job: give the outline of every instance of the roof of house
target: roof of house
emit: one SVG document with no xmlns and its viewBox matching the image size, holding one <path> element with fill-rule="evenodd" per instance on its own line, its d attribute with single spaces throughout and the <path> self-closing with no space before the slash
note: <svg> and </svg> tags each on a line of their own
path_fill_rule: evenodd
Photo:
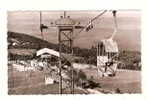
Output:
<svg viewBox="0 0 147 100">
<path fill-rule="evenodd" d="M 36 54 L 36 56 L 39 56 L 47 53 L 54 56 L 59 57 L 60 57 L 59 53 L 59 52 L 52 49 L 47 48 L 43 48 L 43 49 L 38 50 Z M 61 55 L 61 58 L 65 59 L 69 61 L 72 61 L 76 59 L 80 59 L 80 57 L 73 56 L 70 54 L 61 53 L 62 57 Z"/>
<path fill-rule="evenodd" d="M 39 56 L 43 54 L 47 53 L 51 55 L 53 55 L 57 57 L 59 57 L 59 52 L 52 49 L 47 48 L 43 48 L 43 49 L 38 50 L 36 55 Z"/>
</svg>

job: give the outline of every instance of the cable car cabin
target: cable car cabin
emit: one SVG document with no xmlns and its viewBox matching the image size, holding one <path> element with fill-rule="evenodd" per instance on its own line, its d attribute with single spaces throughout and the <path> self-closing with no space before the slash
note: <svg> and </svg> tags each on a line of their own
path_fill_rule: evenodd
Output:
<svg viewBox="0 0 147 100">
<path fill-rule="evenodd" d="M 111 39 L 104 39 L 106 40 L 102 40 L 98 42 L 97 47 L 97 64 L 98 72 L 98 76 L 102 77 L 103 76 L 115 76 L 116 71 L 117 67 L 118 53 L 118 47 L 116 42 Z"/>
</svg>

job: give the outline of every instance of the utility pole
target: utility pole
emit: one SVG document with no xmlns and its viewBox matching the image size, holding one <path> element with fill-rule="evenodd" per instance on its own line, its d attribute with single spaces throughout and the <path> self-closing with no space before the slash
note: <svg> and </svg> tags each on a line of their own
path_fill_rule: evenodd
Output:
<svg viewBox="0 0 147 100">
<path fill-rule="evenodd" d="M 61 48 L 62 50 L 61 45 L 62 47 L 61 40 L 61 33 L 59 31 L 58 35 L 59 49 L 59 57 L 60 55 L 59 62 L 59 94 L 62 94 L 62 68 L 61 55 L 61 51 L 62 53 Z"/>
<path fill-rule="evenodd" d="M 40 10 L 40 30 L 42 39 L 44 40 L 43 31 L 43 29 L 48 29 L 48 26 L 45 26 L 42 22 L 42 12 Z"/>
<path fill-rule="evenodd" d="M 44 40 L 43 33 L 43 31 L 42 24 L 43 26 L 42 21 L 42 12 L 40 10 L 40 30 L 42 39 Z"/>
</svg>

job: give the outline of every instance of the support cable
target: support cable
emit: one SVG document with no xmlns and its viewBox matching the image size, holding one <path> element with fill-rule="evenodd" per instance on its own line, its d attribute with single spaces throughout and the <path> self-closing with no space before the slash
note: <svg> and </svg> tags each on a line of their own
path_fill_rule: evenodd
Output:
<svg viewBox="0 0 147 100">
<path fill-rule="evenodd" d="M 80 34 L 90 25 L 91 25 L 93 21 L 94 21 L 103 15 L 103 14 L 107 12 L 107 10 L 104 10 L 104 11 L 89 21 L 89 23 L 76 34 L 75 35 L 73 38 L 74 39 L 76 39 L 79 35 Z"/>
</svg>

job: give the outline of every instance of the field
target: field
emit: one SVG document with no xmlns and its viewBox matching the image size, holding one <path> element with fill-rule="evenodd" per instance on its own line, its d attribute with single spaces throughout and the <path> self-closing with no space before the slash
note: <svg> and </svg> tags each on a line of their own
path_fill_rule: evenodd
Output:
<svg viewBox="0 0 147 100">
<path fill-rule="evenodd" d="M 83 71 L 88 74 L 86 75 L 89 77 L 93 76 L 93 77 L 96 82 L 100 83 L 101 88 L 109 90 L 116 90 L 118 87 L 122 93 L 141 93 L 141 71 L 137 71 L 125 70 L 118 70 L 115 77 L 97 77 L 97 73 L 96 69 L 90 69 L 92 70 L 86 69 Z"/>
<path fill-rule="evenodd" d="M 12 66 L 9 66 L 9 71 L 8 75 L 9 80 L 8 83 L 8 93 L 11 94 L 58 94 L 59 86 L 58 88 L 59 84 L 57 83 L 55 84 L 45 85 L 44 80 L 44 76 L 46 72 L 44 71 L 38 71 L 32 72 L 34 71 L 24 72 L 19 72 L 13 69 L 12 71 Z M 93 69 L 85 68 L 87 69 L 82 69 L 86 74 L 89 79 L 92 75 L 94 80 L 95 81 L 99 83 L 100 83 L 101 88 L 95 88 L 96 90 L 103 89 L 113 91 L 115 91 L 118 87 L 122 93 L 141 93 L 141 71 L 136 71 L 122 70 L 118 70 L 116 76 L 114 77 L 103 77 L 101 78 L 97 76 L 97 72 L 96 69 L 92 68 Z M 78 94 L 84 94 L 84 91 L 77 89 L 75 89 L 75 93 Z M 69 94 L 70 92 L 68 88 L 65 88 L 63 91 L 64 94 Z"/>
<path fill-rule="evenodd" d="M 27 55 L 32 55 L 36 53 L 36 50 L 34 49 L 8 49 L 8 52 L 12 54 L 20 55 L 24 55 L 22 56 Z"/>
<path fill-rule="evenodd" d="M 11 67 L 13 66 L 9 66 L 8 75 L 8 94 L 12 95 L 13 94 L 19 95 L 19 94 L 23 95 L 30 94 L 28 95 L 35 94 L 58 94 L 59 92 L 59 84 L 57 83 L 53 84 L 45 85 L 45 81 L 44 79 L 45 73 L 48 73 L 45 71 L 35 71 L 21 72 L 17 71 L 13 68 Z M 70 93 L 69 88 L 65 88 L 64 90 L 63 88 L 63 94 L 68 94 Z M 75 93 L 78 94 L 82 94 L 85 92 L 81 91 L 83 90 L 75 89 Z"/>
</svg>

